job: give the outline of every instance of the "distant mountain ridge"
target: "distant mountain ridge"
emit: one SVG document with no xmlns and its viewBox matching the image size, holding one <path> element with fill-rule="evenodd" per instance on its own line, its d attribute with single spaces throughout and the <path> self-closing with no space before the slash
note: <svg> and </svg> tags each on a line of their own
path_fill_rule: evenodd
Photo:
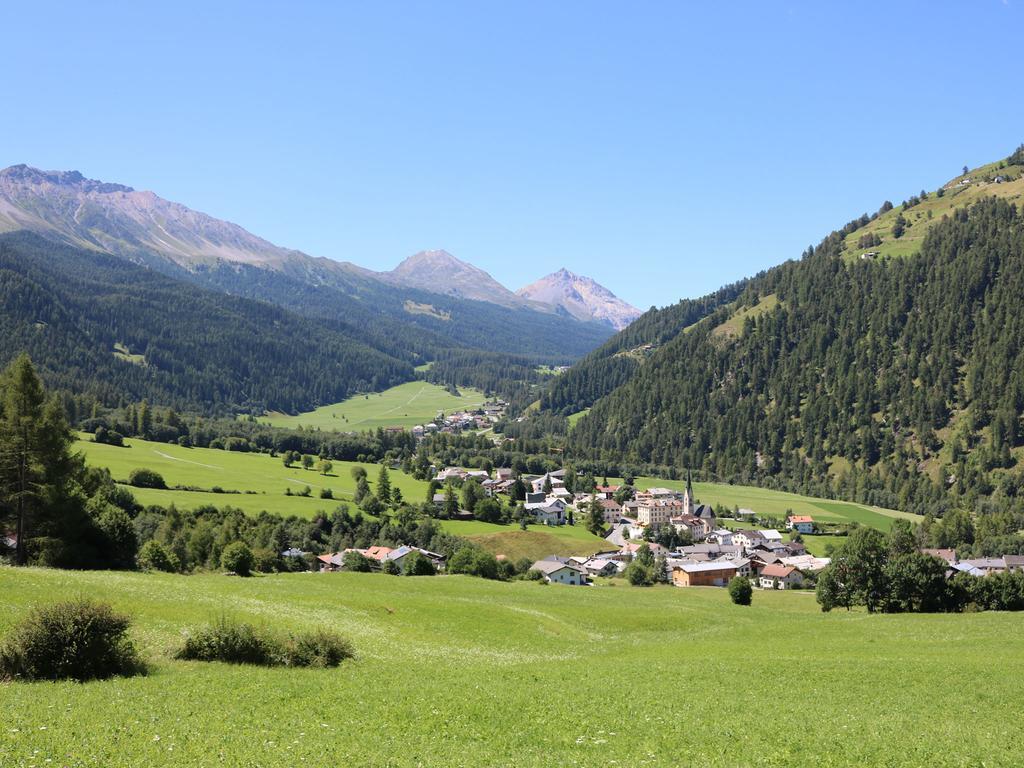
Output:
<svg viewBox="0 0 1024 768">
<path fill-rule="evenodd" d="M 615 296 L 612 292 L 589 277 L 578 275 L 564 268 L 516 291 L 518 296 L 561 309 L 579 320 L 595 320 L 605 322 L 617 330 L 622 330 L 641 315 L 642 311 Z"/>
<path fill-rule="evenodd" d="M 440 349 L 482 349 L 505 354 L 523 354 L 538 362 L 571 362 L 602 343 L 611 333 L 607 326 L 560 315 L 550 306 L 523 300 L 482 271 L 440 250 L 415 255 L 390 273 L 380 273 L 349 263 L 310 255 L 276 245 L 236 225 L 128 186 L 92 180 L 77 171 L 44 171 L 21 164 L 0 170 L 0 233 L 26 231 L 77 248 L 108 253 L 221 292 L 267 301 L 363 336 L 373 347 L 414 364 L 434 358 Z"/>
<path fill-rule="evenodd" d="M 524 307 L 529 304 L 500 283 L 484 270 L 458 259 L 444 250 L 426 250 L 410 256 L 389 272 L 378 273 L 381 278 L 392 283 L 471 300 L 485 301 L 507 307 Z"/>
</svg>

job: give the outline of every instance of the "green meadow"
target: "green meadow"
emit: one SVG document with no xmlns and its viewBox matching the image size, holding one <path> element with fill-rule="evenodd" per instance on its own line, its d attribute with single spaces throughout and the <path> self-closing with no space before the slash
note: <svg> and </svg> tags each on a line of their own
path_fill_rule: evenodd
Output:
<svg viewBox="0 0 1024 768">
<path fill-rule="evenodd" d="M 694 482 L 693 486 L 698 502 L 750 509 L 759 514 L 783 519 L 790 511 L 794 514 L 805 514 L 823 522 L 844 523 L 855 522 L 887 532 L 891 527 L 893 519 L 919 520 L 918 515 L 855 503 L 822 499 L 785 492 L 748 486 Z M 635 478 L 637 488 L 664 487 L 676 490 L 683 490 L 686 484 L 685 480 L 669 480 L 647 477 Z M 610 482 L 621 482 L 621 479 L 608 478 Z"/>
<path fill-rule="evenodd" d="M 88 464 L 109 468 L 115 480 L 125 482 L 133 469 L 144 467 L 160 472 L 169 486 L 191 486 L 205 490 L 195 491 L 130 488 L 140 504 L 191 509 L 206 505 L 236 507 L 251 515 L 267 512 L 311 518 L 320 512 L 331 513 L 340 503 L 351 502 L 356 487 L 350 469 L 362 465 L 373 488 L 380 465 L 335 461 L 329 476 L 296 465 L 287 469 L 280 459 L 264 454 L 184 447 L 129 438 L 124 448 L 93 443 L 87 439 L 79 440 L 75 447 L 84 453 Z M 701 502 L 754 509 L 758 513 L 782 518 L 788 509 L 797 514 L 809 514 L 823 522 L 856 522 L 887 531 L 895 517 L 914 517 L 899 512 L 757 488 L 695 482 L 694 491 Z M 492 552 L 514 558 L 527 557 L 535 560 L 550 554 L 585 555 L 609 548 L 606 541 L 587 532 L 581 522 L 575 526 L 531 526 L 526 533 L 516 527 L 473 521 L 443 521 L 443 527 L 453 533 L 475 540 Z M 392 486 L 400 489 L 405 499 L 415 503 L 425 500 L 428 484 L 394 469 L 389 473 Z M 682 490 L 686 482 L 644 477 L 636 478 L 637 487 L 644 489 L 659 486 Z M 805 537 L 808 548 L 814 554 L 822 554 L 826 543 L 837 543 L 832 537 Z M 294 493 L 308 486 L 312 497 L 286 495 L 286 488 Z M 335 498 L 320 499 L 319 492 L 328 487 Z M 210 492 L 216 486 L 226 493 Z"/>
<path fill-rule="evenodd" d="M 0 568 L 0 635 L 35 605 L 88 594 L 134 616 L 133 638 L 153 667 L 147 677 L 87 683 L 0 684 L 0 765 L 10 768 L 53 765 L 80 768 L 339 765 L 344 766 L 681 766 L 1018 766 L 1024 763 L 1024 743 L 1019 739 L 1023 618 L 1013 614 L 911 615 L 821 614 L 810 593 L 755 592 L 752 607 L 733 606 L 722 589 L 540 586 L 529 582 L 499 583 L 465 577 L 404 578 L 373 574 L 294 574 L 250 578 Z M 350 637 L 358 657 L 334 669 L 270 669 L 171 660 L 186 631 L 224 614 L 283 632 L 326 626 Z"/>
<path fill-rule="evenodd" d="M 287 428 L 308 427 L 340 431 L 363 431 L 392 426 L 410 427 L 432 421 L 440 411 L 446 413 L 477 408 L 487 400 L 483 393 L 471 388 L 462 389 L 458 396 L 450 394 L 444 387 L 421 381 L 414 381 L 398 385 L 382 392 L 354 396 L 342 402 L 321 407 L 313 411 L 296 415 L 275 413 L 269 414 L 259 420 L 272 425 Z"/>
</svg>

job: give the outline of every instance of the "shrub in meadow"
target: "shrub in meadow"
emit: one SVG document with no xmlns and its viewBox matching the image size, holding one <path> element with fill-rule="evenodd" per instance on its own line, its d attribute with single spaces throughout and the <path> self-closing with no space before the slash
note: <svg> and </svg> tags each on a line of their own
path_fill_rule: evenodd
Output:
<svg viewBox="0 0 1024 768">
<path fill-rule="evenodd" d="M 82 599 L 37 608 L 8 635 L 0 649 L 0 678 L 28 680 L 75 680 L 79 681 L 145 674 L 146 669 L 127 633 L 130 626 L 130 618 L 116 612 L 108 604 Z"/>
<path fill-rule="evenodd" d="M 730 581 L 728 585 L 728 592 L 733 603 L 739 605 L 750 605 L 752 601 L 752 585 L 747 577 L 735 576 Z"/>
<path fill-rule="evenodd" d="M 164 489 L 167 487 L 162 475 L 153 470 L 145 468 L 136 468 L 130 474 L 128 480 L 129 485 L 141 488 L 147 488 Z"/>
<path fill-rule="evenodd" d="M 336 667 L 344 660 L 354 656 L 352 645 L 347 639 L 329 630 L 323 629 L 290 635 L 283 640 L 266 631 L 258 629 L 251 624 L 234 622 L 222 617 L 217 622 L 194 632 L 187 637 L 183 646 L 174 653 L 175 659 L 268 666 L 321 667 Z"/>
<path fill-rule="evenodd" d="M 150 540 L 142 546 L 137 556 L 137 563 L 140 569 L 168 572 L 176 572 L 181 569 L 177 555 L 155 540 Z"/>
<path fill-rule="evenodd" d="M 250 549 L 244 542 L 236 541 L 225 547 L 221 556 L 221 567 L 240 576 L 250 576 L 255 563 L 255 557 Z"/>
</svg>

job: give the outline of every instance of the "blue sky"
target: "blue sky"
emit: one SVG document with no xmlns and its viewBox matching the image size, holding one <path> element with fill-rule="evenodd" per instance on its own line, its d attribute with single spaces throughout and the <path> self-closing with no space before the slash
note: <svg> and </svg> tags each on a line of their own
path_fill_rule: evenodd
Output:
<svg viewBox="0 0 1024 768">
<path fill-rule="evenodd" d="M 384 270 L 422 248 L 443 248 L 486 269 L 513 289 L 562 266 L 592 276 L 641 309 L 695 296 L 784 260 L 864 211 L 944 182 L 960 169 L 1003 157 L 1024 140 L 1020 39 L 1024 26 L 1024 0 L 902 3 L 434 2 L 413 3 L 168 3 L 148 9 L 145 3 L 24 3 L 3 8 L 5 114 L 0 121 L 0 166 L 22 162 L 132 185 L 232 221 L 281 245 Z"/>
</svg>

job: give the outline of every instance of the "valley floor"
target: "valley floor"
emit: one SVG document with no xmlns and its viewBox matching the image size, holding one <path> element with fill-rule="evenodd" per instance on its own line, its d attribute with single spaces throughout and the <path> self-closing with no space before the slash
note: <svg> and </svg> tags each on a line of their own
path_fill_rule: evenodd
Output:
<svg viewBox="0 0 1024 768">
<path fill-rule="evenodd" d="M 755 593 L 752 608 L 733 606 L 722 589 L 539 586 L 530 582 L 497 583 L 464 577 L 405 578 L 370 574 L 293 574 L 241 579 L 214 575 L 183 576 L 0 568 L 0 635 L 36 604 L 87 593 L 135 616 L 134 637 L 154 666 L 149 677 L 84 684 L 0 684 L 0 765 L 6 766 L 451 766 L 694 765 L 707 766 L 1018 766 L 1024 763 L 1024 745 L 1019 739 L 1024 617 L 1018 614 L 912 615 L 821 614 L 810 593 Z M 226 614 L 285 631 L 327 625 L 352 637 L 359 658 L 332 670 L 274 670 L 172 661 L 169 656 L 186 630 Z"/>
</svg>

